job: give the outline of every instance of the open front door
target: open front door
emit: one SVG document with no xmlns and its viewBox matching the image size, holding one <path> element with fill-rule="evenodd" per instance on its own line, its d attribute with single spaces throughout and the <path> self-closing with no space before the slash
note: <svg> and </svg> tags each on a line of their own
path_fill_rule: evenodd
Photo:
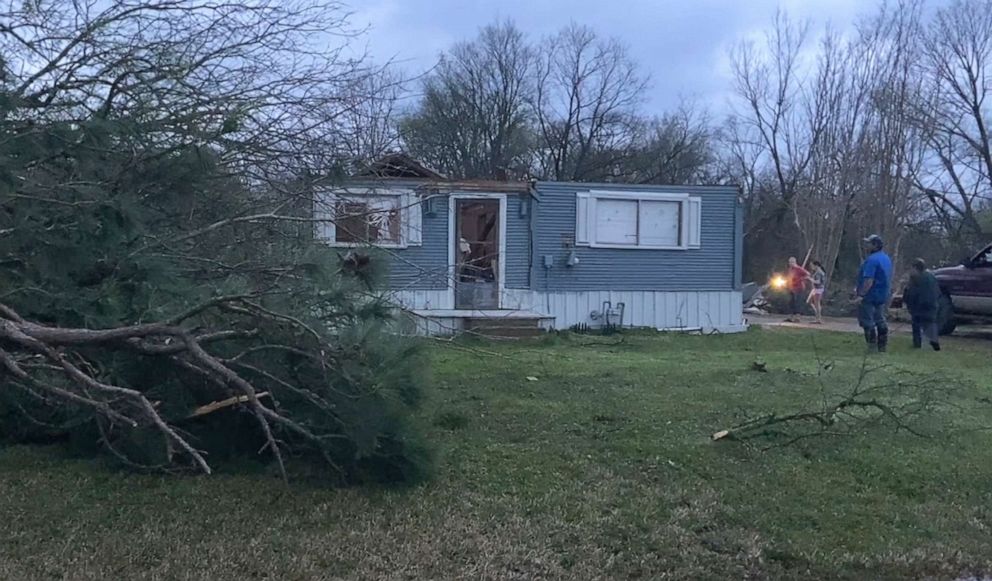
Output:
<svg viewBox="0 0 992 581">
<path fill-rule="evenodd" d="M 475 310 L 499 308 L 499 290 L 500 230 L 500 201 L 496 199 L 455 199 L 455 252 L 455 308 L 460 309 L 470 309 Z"/>
</svg>

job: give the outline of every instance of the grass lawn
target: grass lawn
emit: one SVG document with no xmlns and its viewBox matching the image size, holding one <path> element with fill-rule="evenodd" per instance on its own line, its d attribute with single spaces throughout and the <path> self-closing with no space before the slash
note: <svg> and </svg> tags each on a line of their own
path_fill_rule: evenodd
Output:
<svg viewBox="0 0 992 581">
<path fill-rule="evenodd" d="M 409 490 L 332 490 L 300 484 L 287 491 L 280 482 L 264 474 L 180 478 L 121 474 L 90 462 L 66 458 L 56 449 L 0 447 L 0 579 L 194 579 L 431 579 L 644 578 L 951 579 L 963 573 L 992 572 L 992 432 L 975 428 L 992 427 L 991 343 L 951 342 L 943 353 L 910 352 L 907 338 L 898 336 L 884 361 L 893 368 L 940 375 L 956 387 L 951 407 L 927 417 L 919 427 L 935 435 L 928 439 L 871 426 L 850 437 L 823 437 L 781 449 L 708 438 L 750 413 L 792 410 L 821 395 L 816 354 L 836 364 L 823 375 L 828 386 L 841 386 L 857 374 L 863 349 L 856 335 L 768 330 L 733 336 L 700 337 L 643 335 L 562 339 L 538 344 L 484 345 L 500 357 L 437 348 L 434 381 L 421 417 L 439 453 L 435 479 Z M 767 363 L 768 374 L 750 370 L 758 357 Z"/>
</svg>

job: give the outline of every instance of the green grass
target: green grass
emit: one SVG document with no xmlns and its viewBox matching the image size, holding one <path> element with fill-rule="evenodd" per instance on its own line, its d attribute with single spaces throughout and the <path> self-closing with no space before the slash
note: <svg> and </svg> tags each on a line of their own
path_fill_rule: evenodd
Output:
<svg viewBox="0 0 992 581">
<path fill-rule="evenodd" d="M 950 403 L 917 425 L 934 436 L 926 439 L 872 425 L 849 437 L 823 437 L 781 449 L 708 438 L 748 414 L 795 409 L 856 377 L 863 348 L 855 335 L 779 331 L 708 337 L 633 335 L 564 339 L 537 344 L 477 345 L 469 352 L 440 347 L 434 354 L 434 383 L 420 419 L 440 454 L 432 482 L 409 490 L 334 490 L 299 484 L 288 490 L 270 476 L 159 477 L 121 474 L 87 461 L 66 458 L 55 448 L 0 447 L 0 579 L 74 578 L 269 579 L 530 579 L 541 578 L 824 579 L 952 579 L 961 573 L 992 572 L 992 432 L 975 428 L 992 427 L 989 343 L 951 341 L 944 353 L 910 352 L 907 338 L 899 337 L 884 360 L 892 369 L 930 374 L 955 387 Z M 817 356 L 836 365 L 820 376 Z M 767 363 L 768 374 L 750 370 L 757 358 Z"/>
</svg>

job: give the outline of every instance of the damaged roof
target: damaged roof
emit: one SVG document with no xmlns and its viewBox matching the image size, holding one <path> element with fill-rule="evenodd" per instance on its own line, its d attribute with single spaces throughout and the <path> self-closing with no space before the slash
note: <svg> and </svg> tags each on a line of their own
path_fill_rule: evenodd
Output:
<svg viewBox="0 0 992 581">
<path fill-rule="evenodd" d="M 446 176 L 408 155 L 403 153 L 396 152 L 385 155 L 369 165 L 354 177 L 359 178 L 380 178 L 445 180 Z"/>
<path fill-rule="evenodd" d="M 415 190 L 441 194 L 459 192 L 491 192 L 528 194 L 535 195 L 532 182 L 526 181 L 505 181 L 485 179 L 451 179 L 405 153 L 393 152 L 370 164 L 351 179 L 358 181 L 367 180 L 409 180 L 417 182 Z"/>
</svg>

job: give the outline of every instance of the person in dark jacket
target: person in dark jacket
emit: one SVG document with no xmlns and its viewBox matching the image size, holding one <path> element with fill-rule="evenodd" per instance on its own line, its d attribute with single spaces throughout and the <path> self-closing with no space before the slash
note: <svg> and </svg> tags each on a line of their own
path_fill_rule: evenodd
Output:
<svg viewBox="0 0 992 581">
<path fill-rule="evenodd" d="M 940 292 L 938 281 L 926 267 L 924 259 L 917 258 L 912 265 L 912 270 L 908 284 L 904 292 L 904 302 L 911 316 L 912 324 L 913 348 L 921 348 L 924 335 L 936 352 L 940 350 L 937 325 L 937 314 Z"/>
</svg>

